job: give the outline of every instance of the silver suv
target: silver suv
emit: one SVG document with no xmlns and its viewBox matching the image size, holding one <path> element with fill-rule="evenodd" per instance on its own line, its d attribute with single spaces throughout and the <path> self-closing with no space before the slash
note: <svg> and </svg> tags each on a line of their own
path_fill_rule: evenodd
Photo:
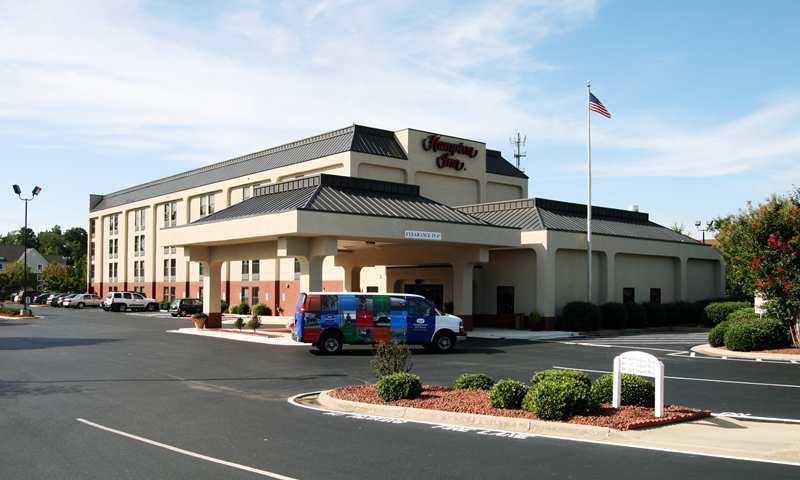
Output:
<svg viewBox="0 0 800 480">
<path fill-rule="evenodd" d="M 159 306 L 158 302 L 154 299 L 148 298 L 141 294 L 136 292 L 109 292 L 106 298 L 104 298 L 101 304 L 102 308 L 107 311 L 115 311 L 124 312 L 130 310 L 144 310 L 153 312 L 158 310 Z"/>
</svg>

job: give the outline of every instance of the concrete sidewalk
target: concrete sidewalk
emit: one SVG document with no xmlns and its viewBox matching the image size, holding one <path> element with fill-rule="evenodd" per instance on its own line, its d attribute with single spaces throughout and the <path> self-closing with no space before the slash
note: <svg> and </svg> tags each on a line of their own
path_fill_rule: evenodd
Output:
<svg viewBox="0 0 800 480">
<path fill-rule="evenodd" d="M 188 328 L 181 328 L 174 330 L 167 330 L 168 333 L 175 333 L 217 338 L 228 340 L 270 345 L 291 346 L 298 346 L 309 347 L 311 344 L 297 342 L 292 339 L 290 334 L 281 332 L 261 332 L 255 335 L 244 329 L 241 333 L 237 330 L 233 329 L 198 329 L 192 327 Z"/>
<path fill-rule="evenodd" d="M 759 461 L 773 462 L 800 466 L 800 426 L 793 424 L 758 422 L 716 417 L 637 430 L 622 431 L 609 428 L 530 419 L 503 417 L 355 402 L 333 398 L 323 391 L 317 398 L 318 406 L 325 410 L 383 417 L 400 418 L 407 420 L 456 426 L 517 432 L 546 437 L 649 449 Z"/>
<path fill-rule="evenodd" d="M 581 336 L 577 332 L 565 331 L 538 331 L 490 328 L 476 328 L 467 332 L 467 338 L 494 339 L 519 340 L 528 340 L 532 341 L 541 340 L 551 340 L 577 337 Z"/>
</svg>

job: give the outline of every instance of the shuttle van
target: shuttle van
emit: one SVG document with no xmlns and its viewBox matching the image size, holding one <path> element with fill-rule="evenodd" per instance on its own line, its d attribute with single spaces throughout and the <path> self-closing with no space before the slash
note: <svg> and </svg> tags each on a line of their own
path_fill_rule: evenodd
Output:
<svg viewBox="0 0 800 480">
<path fill-rule="evenodd" d="M 312 344 L 325 354 L 334 354 L 340 352 L 344 344 L 374 344 L 380 342 L 393 342 L 424 346 L 439 352 L 453 351 L 458 336 L 466 336 L 462 320 L 456 316 L 439 312 L 432 303 L 420 295 L 386 293 L 380 294 L 360 293 L 310 292 L 300 294 L 296 305 L 292 335 L 294 340 Z"/>
</svg>

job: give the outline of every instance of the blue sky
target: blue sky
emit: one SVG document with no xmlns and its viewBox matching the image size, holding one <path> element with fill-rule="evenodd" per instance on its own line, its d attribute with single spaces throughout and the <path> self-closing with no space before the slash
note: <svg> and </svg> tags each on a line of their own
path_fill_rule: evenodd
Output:
<svg viewBox="0 0 800 480">
<path fill-rule="evenodd" d="M 624 208 L 636 203 L 658 223 L 693 225 L 694 221 L 728 213 L 800 183 L 800 102 L 796 42 L 800 35 L 800 2 L 661 2 L 576 0 L 511 2 L 359 2 L 343 0 L 269 2 L 109 1 L 0 3 L 0 139 L 7 182 L 45 188 L 31 207 L 32 227 L 85 225 L 88 193 L 107 193 L 137 183 L 355 123 L 396 130 L 411 127 L 482 140 L 512 159 L 508 138 L 518 130 L 528 136 L 526 170 L 531 177 L 530 195 L 585 202 L 585 81 L 591 79 L 594 92 L 614 114 L 612 121 L 594 115 L 594 204 Z M 0 231 L 19 228 L 23 209 L 9 189 L 0 199 Z"/>
</svg>

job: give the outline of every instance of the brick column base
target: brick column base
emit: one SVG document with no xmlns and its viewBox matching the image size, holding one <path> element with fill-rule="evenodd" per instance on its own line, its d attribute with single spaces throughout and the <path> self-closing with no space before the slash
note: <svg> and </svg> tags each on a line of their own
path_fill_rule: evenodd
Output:
<svg viewBox="0 0 800 480">
<path fill-rule="evenodd" d="M 466 315 L 458 315 L 458 317 L 462 319 L 465 331 L 471 331 L 475 328 L 474 327 L 473 315 L 468 315 L 464 314 Z"/>
<path fill-rule="evenodd" d="M 208 313 L 205 328 L 222 328 L 222 313 Z"/>
</svg>

